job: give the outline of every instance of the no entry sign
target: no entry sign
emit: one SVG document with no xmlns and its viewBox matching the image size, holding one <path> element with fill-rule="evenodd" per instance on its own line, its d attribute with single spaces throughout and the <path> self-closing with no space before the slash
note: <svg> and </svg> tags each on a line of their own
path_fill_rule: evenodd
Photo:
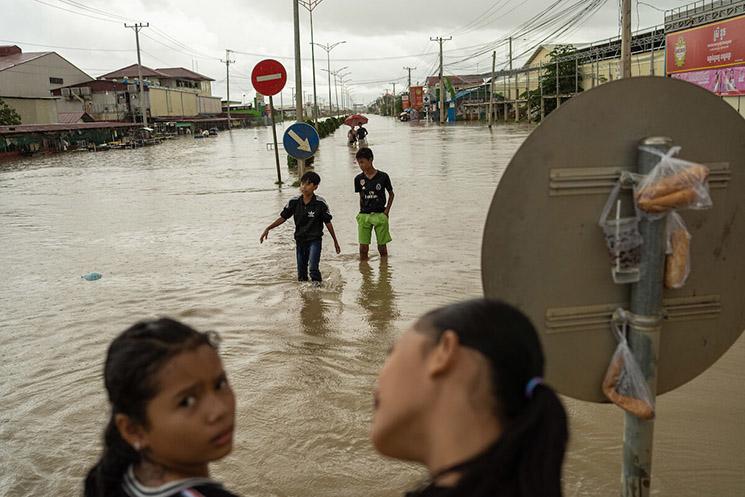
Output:
<svg viewBox="0 0 745 497">
<path fill-rule="evenodd" d="M 252 83 L 257 92 L 266 96 L 271 96 L 280 92 L 285 86 L 287 78 L 286 71 L 283 65 L 278 61 L 271 59 L 265 59 L 257 64 L 252 71 L 251 78 Z"/>
</svg>

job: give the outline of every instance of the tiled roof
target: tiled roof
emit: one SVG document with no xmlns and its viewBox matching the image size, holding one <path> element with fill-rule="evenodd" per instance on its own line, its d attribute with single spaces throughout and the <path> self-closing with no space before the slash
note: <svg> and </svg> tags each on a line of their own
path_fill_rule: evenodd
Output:
<svg viewBox="0 0 745 497">
<path fill-rule="evenodd" d="M 138 78 L 138 69 L 137 64 L 133 64 L 118 70 L 99 76 L 99 79 L 118 79 L 127 77 L 128 78 Z M 141 68 L 143 77 L 168 77 L 168 76 L 156 70 L 154 70 L 143 65 Z"/>
<path fill-rule="evenodd" d="M 214 81 L 214 79 L 208 77 L 181 67 L 177 67 L 173 68 L 158 68 L 155 70 L 166 75 L 173 78 L 196 80 L 197 81 Z"/>
</svg>

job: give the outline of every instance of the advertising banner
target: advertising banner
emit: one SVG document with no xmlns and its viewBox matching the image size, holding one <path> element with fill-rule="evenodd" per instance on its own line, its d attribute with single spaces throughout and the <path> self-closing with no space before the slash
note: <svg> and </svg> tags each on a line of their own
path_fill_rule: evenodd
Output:
<svg viewBox="0 0 745 497">
<path fill-rule="evenodd" d="M 705 69 L 715 69 L 745 65 L 745 16 L 741 16 L 700 27 L 668 34 L 666 38 L 667 48 L 666 60 L 668 74 L 683 73 Z"/>
<path fill-rule="evenodd" d="M 409 96 L 404 94 L 403 96 L 402 94 L 402 107 L 404 110 L 409 108 L 411 107 L 410 104 Z"/>
<path fill-rule="evenodd" d="M 736 96 L 745 95 L 745 66 L 739 66 L 720 69 L 714 69 L 682 73 L 675 73 L 671 75 L 674 78 L 684 80 L 695 84 L 705 88 L 712 92 L 721 96 Z"/>
<path fill-rule="evenodd" d="M 409 93 L 410 97 L 410 105 L 417 110 L 422 110 L 424 103 L 424 94 L 422 86 L 412 86 Z"/>
</svg>

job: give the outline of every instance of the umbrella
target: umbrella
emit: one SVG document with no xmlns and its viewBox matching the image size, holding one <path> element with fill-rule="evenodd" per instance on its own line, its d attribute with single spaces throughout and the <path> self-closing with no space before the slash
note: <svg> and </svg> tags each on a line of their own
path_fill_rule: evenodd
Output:
<svg viewBox="0 0 745 497">
<path fill-rule="evenodd" d="M 344 124 L 351 126 L 357 126 L 368 122 L 368 118 L 360 114 L 353 114 L 345 119 Z"/>
</svg>

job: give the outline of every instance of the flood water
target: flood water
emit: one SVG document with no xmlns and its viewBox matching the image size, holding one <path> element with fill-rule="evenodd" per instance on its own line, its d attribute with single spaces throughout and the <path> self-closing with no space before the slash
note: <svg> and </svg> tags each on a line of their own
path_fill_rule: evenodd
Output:
<svg viewBox="0 0 745 497">
<path fill-rule="evenodd" d="M 382 459 L 374 453 L 367 438 L 373 384 L 391 341 L 418 315 L 431 307 L 481 294 L 480 249 L 483 225 L 496 184 L 513 154 L 533 128 L 523 125 L 442 127 L 373 117 L 368 127 L 377 167 L 389 173 L 397 195 L 391 214 L 391 256 L 387 264 L 374 255 L 369 263 L 358 262 L 355 217 L 358 205 L 352 182 L 358 171 L 342 130 L 322 141 L 315 168 L 322 178 L 318 193 L 329 201 L 343 254 L 335 255 L 328 236 L 320 267 L 326 281 L 321 289 L 298 285 L 296 279 L 292 222 L 272 231 L 267 242 L 259 244 L 260 231 L 274 219 L 296 188 L 275 186 L 276 175 L 269 129 L 244 129 L 202 140 L 183 138 L 145 149 L 68 154 L 4 162 L 0 170 L 0 496 L 78 495 L 83 475 L 99 454 L 100 435 L 109 414 L 100 373 L 107 344 L 116 334 L 140 318 L 169 315 L 201 329 L 216 329 L 223 337 L 222 353 L 238 399 L 235 451 L 212 470 L 234 492 L 248 496 L 397 496 L 420 481 L 424 473 L 416 467 Z M 653 470 L 653 495 L 683 497 L 745 497 L 745 392 L 743 378 L 745 337 L 708 371 L 683 387 L 658 399 Z M 572 447 L 565 470 L 566 496 L 619 495 L 623 417 L 617 407 L 566 400 L 571 415 Z M 103 274 L 103 279 L 89 283 L 79 277 L 94 270 Z"/>
</svg>

